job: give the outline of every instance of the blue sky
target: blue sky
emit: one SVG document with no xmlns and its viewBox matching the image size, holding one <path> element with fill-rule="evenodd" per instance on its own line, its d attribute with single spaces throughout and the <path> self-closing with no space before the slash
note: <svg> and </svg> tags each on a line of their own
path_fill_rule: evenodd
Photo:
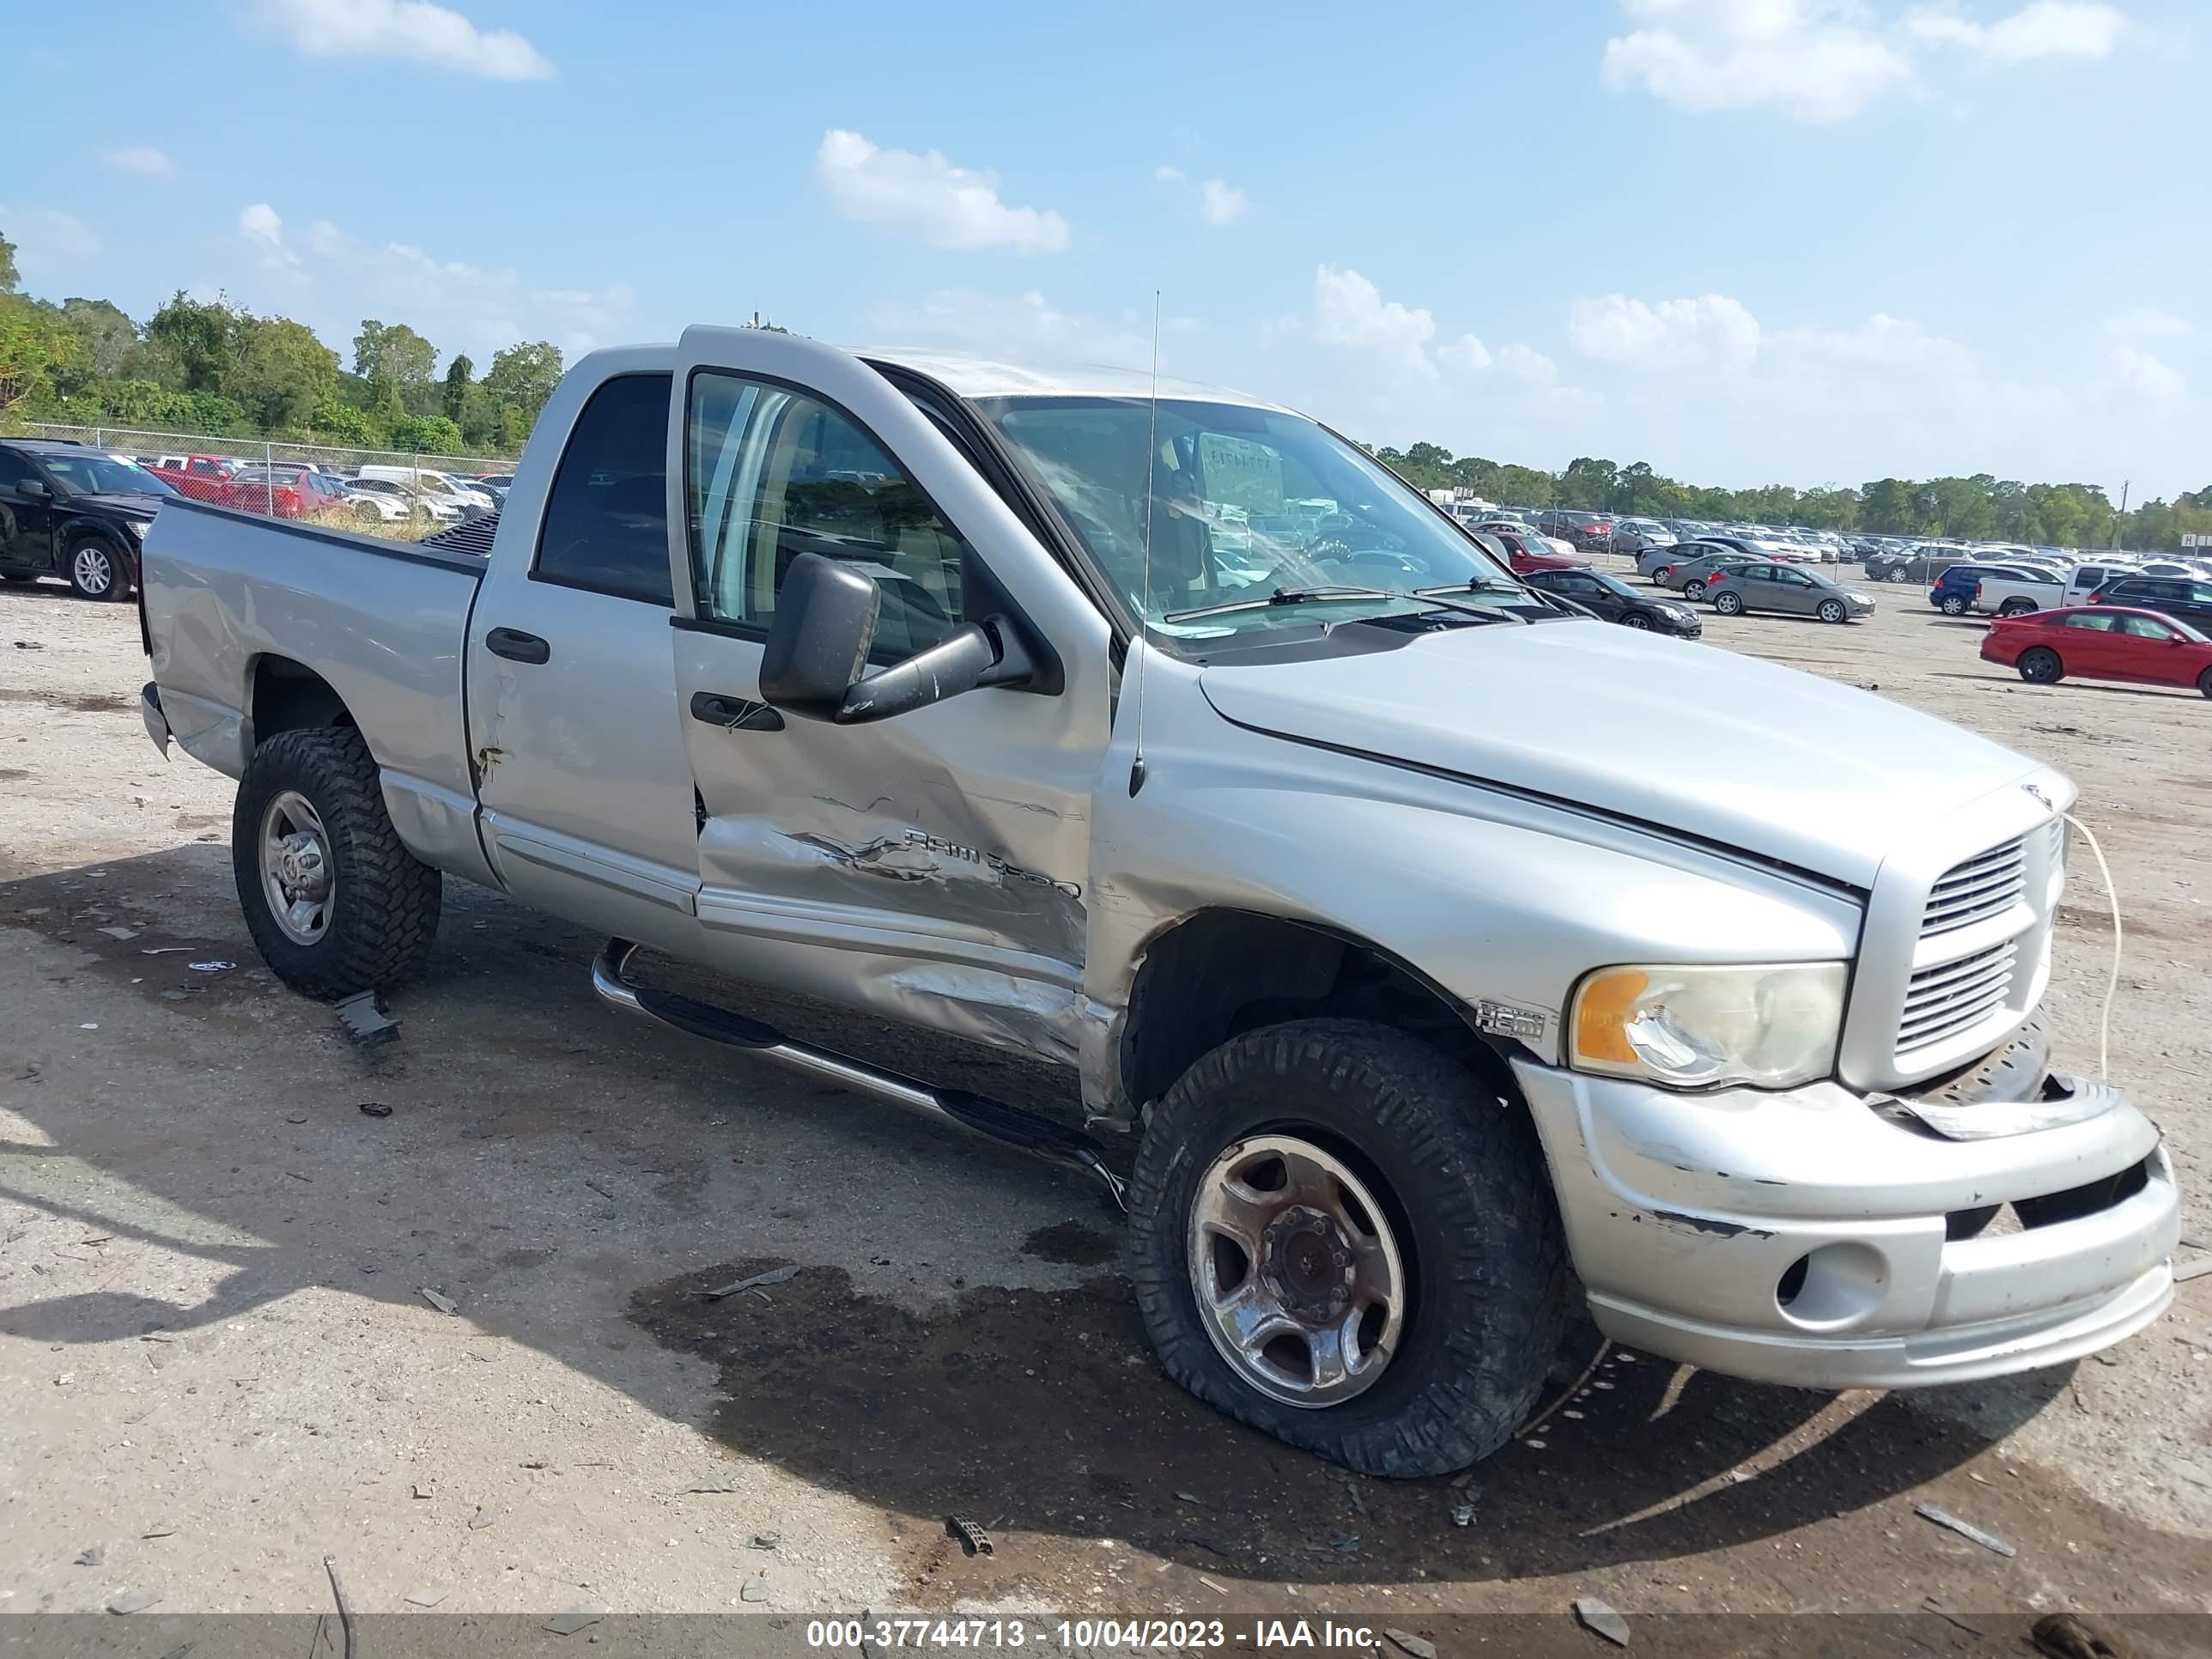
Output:
<svg viewBox="0 0 2212 1659">
<path fill-rule="evenodd" d="M 1415 441 L 1554 468 L 1589 453 L 1704 482 L 1821 483 L 1975 470 L 2167 495 L 2212 483 L 2212 226 L 2204 170 L 2212 16 L 2199 0 L 1583 0 L 1398 5 L 1368 24 L 1343 6 L 894 4 L 757 7 L 567 0 L 239 0 L 205 9 L 84 0 L 44 17 L 8 122 L 0 214 L 33 293 L 111 296 L 141 319 L 179 286 L 301 318 L 343 353 L 362 316 L 406 321 L 478 362 L 515 337 L 549 337 L 572 351 L 753 313 L 834 342 L 949 344 L 1031 359 L 1143 361 L 1159 289 L 1164 368 L 1291 400 L 1374 442 Z"/>
</svg>

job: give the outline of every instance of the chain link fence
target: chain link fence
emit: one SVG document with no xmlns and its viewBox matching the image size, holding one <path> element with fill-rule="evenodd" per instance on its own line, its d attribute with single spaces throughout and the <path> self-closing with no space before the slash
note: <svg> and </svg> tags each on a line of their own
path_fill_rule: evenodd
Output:
<svg viewBox="0 0 2212 1659">
<path fill-rule="evenodd" d="M 481 491 L 473 480 L 511 476 L 515 464 L 512 458 L 386 451 L 331 443 L 296 443 L 122 427 L 27 422 L 25 435 L 79 443 L 137 462 L 188 497 L 275 517 L 303 518 L 408 540 L 477 516 L 504 498 L 504 487 Z"/>
</svg>

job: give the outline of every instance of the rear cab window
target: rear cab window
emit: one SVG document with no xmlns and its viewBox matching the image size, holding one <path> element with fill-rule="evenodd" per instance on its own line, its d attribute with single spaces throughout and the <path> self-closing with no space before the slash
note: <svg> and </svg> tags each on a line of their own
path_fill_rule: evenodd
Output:
<svg viewBox="0 0 2212 1659">
<path fill-rule="evenodd" d="M 591 394 L 570 433 L 546 501 L 531 579 L 672 608 L 666 516 L 665 436 L 672 379 L 667 373 L 637 373 L 611 378 Z"/>
</svg>

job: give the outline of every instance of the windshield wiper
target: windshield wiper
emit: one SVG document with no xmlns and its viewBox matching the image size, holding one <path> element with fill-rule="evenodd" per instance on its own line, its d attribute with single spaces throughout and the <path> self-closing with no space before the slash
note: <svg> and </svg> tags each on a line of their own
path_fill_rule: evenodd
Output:
<svg viewBox="0 0 2212 1659">
<path fill-rule="evenodd" d="M 1491 608 L 1447 596 L 1468 590 L 1460 586 L 1437 590 L 1402 591 L 1350 586 L 1318 586 L 1296 588 L 1277 588 L 1265 597 L 1237 600 L 1165 614 L 1162 621 L 1175 623 L 1233 612 L 1321 601 L 1364 599 L 1417 602 L 1424 608 L 1449 608 L 1491 621 L 1504 620 Z"/>
<path fill-rule="evenodd" d="M 1518 582 L 1487 577 L 1475 577 L 1463 582 L 1420 587 L 1411 592 L 1423 598 L 1441 598 L 1459 593 L 1486 592 L 1525 592 L 1530 591 Z"/>
</svg>

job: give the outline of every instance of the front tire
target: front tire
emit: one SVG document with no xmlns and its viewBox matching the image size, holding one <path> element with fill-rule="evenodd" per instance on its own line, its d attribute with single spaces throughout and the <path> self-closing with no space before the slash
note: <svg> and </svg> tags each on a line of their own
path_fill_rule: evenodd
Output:
<svg viewBox="0 0 2212 1659">
<path fill-rule="evenodd" d="M 2027 683 L 2038 684 L 2055 684 L 2063 678 L 2063 665 L 2057 653 L 2047 647 L 2038 647 L 2023 653 L 2015 665 L 2020 677 Z"/>
<path fill-rule="evenodd" d="M 1631 629 L 1644 631 L 1650 631 L 1652 625 L 1650 620 L 1642 614 L 1632 612 L 1622 618 L 1623 625 Z"/>
<path fill-rule="evenodd" d="M 386 813 L 376 764 L 357 729 L 336 726 L 283 732 L 258 746 L 240 781 L 234 808 L 232 841 L 234 878 L 247 924 L 260 953 L 277 976 L 302 994 L 327 1000 L 400 982 L 417 969 L 435 934 L 441 907 L 441 875 L 408 853 Z"/>
<path fill-rule="evenodd" d="M 1832 599 L 1820 602 L 1817 614 L 1821 621 L 1830 623 L 1841 623 L 1846 619 L 1845 607 L 1841 600 Z"/>
<path fill-rule="evenodd" d="M 1724 591 L 1713 600 L 1715 610 L 1721 615 L 1733 617 L 1740 615 L 1744 611 L 1744 604 L 1741 596 L 1731 591 Z"/>
<path fill-rule="evenodd" d="M 2212 699 L 2212 668 L 2208 668 L 2198 678 L 2197 684 L 2201 694 L 2208 699 Z"/>
<path fill-rule="evenodd" d="M 72 541 L 64 555 L 64 569 L 73 590 L 82 599 L 95 601 L 120 599 L 130 592 L 127 558 L 103 538 L 87 535 Z"/>
<path fill-rule="evenodd" d="M 1566 1255 L 1543 1158 L 1528 1120 L 1456 1062 L 1406 1033 L 1365 1022 L 1321 1018 L 1267 1027 L 1230 1040 L 1196 1062 L 1150 1112 L 1130 1186 L 1130 1274 L 1148 1334 L 1166 1373 L 1206 1403 L 1286 1443 L 1373 1475 L 1407 1479 L 1461 1469 L 1504 1446 L 1536 1400 L 1565 1327 Z"/>
</svg>

